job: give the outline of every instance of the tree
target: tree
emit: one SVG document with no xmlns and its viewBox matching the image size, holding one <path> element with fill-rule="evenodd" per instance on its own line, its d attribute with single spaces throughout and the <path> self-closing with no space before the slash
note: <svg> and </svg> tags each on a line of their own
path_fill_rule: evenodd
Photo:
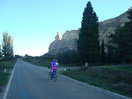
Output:
<svg viewBox="0 0 132 99">
<path fill-rule="evenodd" d="M 3 35 L 2 48 L 2 53 L 5 59 L 11 59 L 13 56 L 13 41 L 12 37 L 7 34 L 9 33 L 4 33 Z"/>
<path fill-rule="evenodd" d="M 115 34 L 111 34 L 109 38 L 110 38 L 109 44 L 110 43 L 112 43 L 113 49 L 115 53 L 112 55 L 116 57 L 114 60 L 118 61 L 120 63 L 128 63 L 132 62 L 132 38 L 131 40 L 132 36 L 132 7 L 128 12 L 128 18 L 130 21 L 125 23 L 124 27 L 118 27 L 115 32 Z"/>
<path fill-rule="evenodd" d="M 126 35 L 125 39 L 126 38 L 125 40 L 127 41 L 125 41 L 127 46 L 126 45 L 126 50 L 124 54 L 126 54 L 126 62 L 128 63 L 132 62 L 132 6 L 128 11 L 128 18 L 130 21 L 125 23 L 124 30 Z"/>
<path fill-rule="evenodd" d="M 104 40 L 102 40 L 101 47 L 101 62 L 103 66 L 105 63 L 105 57 L 104 44 Z"/>
<path fill-rule="evenodd" d="M 79 64 L 79 61 L 78 52 L 74 51 L 66 51 L 68 52 L 60 53 L 57 55 L 57 58 L 60 63 L 67 64 L 77 64 L 75 65 Z"/>
<path fill-rule="evenodd" d="M 100 53 L 99 43 L 98 36 L 99 38 L 98 32 L 99 34 L 98 27 L 99 25 L 98 20 L 98 16 L 97 18 L 95 11 L 94 13 L 93 8 L 90 1 L 87 4 L 86 8 L 84 9 L 82 21 L 80 32 L 79 36 L 78 45 L 78 51 L 82 60 L 83 63 L 87 61 L 87 62 L 92 63 L 97 63 L 99 58 L 99 51 Z"/>
</svg>

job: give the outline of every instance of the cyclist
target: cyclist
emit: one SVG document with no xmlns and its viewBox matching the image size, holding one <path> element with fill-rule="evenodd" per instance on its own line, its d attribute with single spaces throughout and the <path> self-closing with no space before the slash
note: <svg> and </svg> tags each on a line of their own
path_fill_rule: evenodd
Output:
<svg viewBox="0 0 132 99">
<path fill-rule="evenodd" d="M 51 80 L 53 76 L 53 72 L 55 72 L 56 74 L 58 66 L 58 61 L 54 59 L 49 65 L 49 66 L 47 67 L 52 69 L 51 74 Z"/>
</svg>

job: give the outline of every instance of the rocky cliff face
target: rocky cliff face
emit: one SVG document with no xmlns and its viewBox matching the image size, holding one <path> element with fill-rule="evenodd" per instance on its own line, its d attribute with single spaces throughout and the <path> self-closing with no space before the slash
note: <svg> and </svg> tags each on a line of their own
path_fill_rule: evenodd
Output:
<svg viewBox="0 0 132 99">
<path fill-rule="evenodd" d="M 54 41 L 50 44 L 48 54 L 56 54 L 65 52 L 71 50 L 77 50 L 77 41 L 79 37 L 79 30 L 73 30 L 69 31 L 66 31 L 63 35 L 61 39 L 62 40 L 58 39 L 59 37 L 58 33 L 55 38 L 55 41 Z"/>
<path fill-rule="evenodd" d="M 121 26 L 121 27 L 125 25 L 125 22 L 128 22 L 130 20 L 126 17 L 128 16 L 127 13 L 127 12 L 124 13 L 119 16 L 115 18 L 109 19 L 99 23 L 99 37 L 100 45 L 103 38 L 104 40 L 105 45 L 108 41 L 109 40 L 108 37 L 110 34 L 114 34 L 115 32 L 115 30 L 116 28 Z"/>
<path fill-rule="evenodd" d="M 80 29 L 76 30 L 66 31 L 63 35 L 61 39 L 60 38 L 59 40 L 60 36 L 59 34 L 56 35 L 55 40 L 56 41 L 54 41 L 50 44 L 48 54 L 56 54 L 65 52 L 71 50 L 77 50 L 77 41 L 79 37 L 79 35 Z M 103 21 L 99 23 L 99 37 L 100 45 L 103 38 L 104 40 L 105 45 L 108 41 L 109 40 L 108 37 L 110 34 L 115 33 L 115 29 L 120 26 L 124 26 L 125 22 L 128 22 L 129 21 L 127 17 L 127 12 L 124 13 L 119 16 L 118 17 Z"/>
</svg>

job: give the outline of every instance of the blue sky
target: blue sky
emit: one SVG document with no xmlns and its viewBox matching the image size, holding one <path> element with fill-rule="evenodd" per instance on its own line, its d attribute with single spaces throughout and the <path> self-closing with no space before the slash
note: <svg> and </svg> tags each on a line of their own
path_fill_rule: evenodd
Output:
<svg viewBox="0 0 132 99">
<path fill-rule="evenodd" d="M 76 30 L 81 27 L 82 14 L 86 5 L 88 1 L 89 0 L 37 0 L 0 0 L 0 41 L 2 41 L 2 36 L 3 32 L 9 32 L 9 34 L 13 37 L 14 43 L 13 41 L 14 49 L 14 53 L 16 54 L 23 55 L 28 54 L 33 56 L 37 56 L 42 55 L 48 51 L 49 44 L 54 40 L 57 33 L 57 32 L 61 32 L 61 36 L 67 30 Z M 99 21 L 101 21 L 115 17 L 121 14 L 127 10 L 128 10 L 128 8 L 132 7 L 132 0 L 90 0 L 94 9 L 94 10 L 99 18 Z"/>
</svg>

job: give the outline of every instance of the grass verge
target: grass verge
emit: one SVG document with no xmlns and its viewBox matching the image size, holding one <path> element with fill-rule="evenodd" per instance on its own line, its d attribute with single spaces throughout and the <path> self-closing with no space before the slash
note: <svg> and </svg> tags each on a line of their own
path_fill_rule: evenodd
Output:
<svg viewBox="0 0 132 99">
<path fill-rule="evenodd" d="M 103 88 L 107 90 L 109 90 L 113 92 L 114 92 L 130 97 L 132 97 L 132 65 L 126 66 L 126 65 L 124 66 L 104 66 L 92 67 L 86 68 L 88 67 L 82 67 L 78 69 L 74 69 L 61 72 L 61 74 L 63 74 L 64 75 L 80 81 L 92 85 Z"/>
<path fill-rule="evenodd" d="M 38 66 L 44 67 L 48 67 L 50 63 L 53 59 L 43 59 L 39 58 L 41 59 L 33 58 L 25 58 L 27 59 L 22 59 L 25 61 Z M 74 64 L 63 64 L 59 63 L 59 67 L 66 67 L 77 66 Z"/>
<path fill-rule="evenodd" d="M 30 58 L 25 58 L 27 59 L 22 59 L 25 61 L 38 66 L 44 67 L 48 67 L 48 66 L 52 60 L 53 59 L 42 59 Z"/>
<path fill-rule="evenodd" d="M 6 84 L 8 81 L 8 79 L 10 74 L 10 70 L 13 69 L 14 66 L 16 62 L 15 60 L 10 60 L 12 61 L 0 61 L 0 92 L 2 92 L 2 86 Z M 4 69 L 6 69 L 6 72 L 4 72 Z"/>
</svg>

